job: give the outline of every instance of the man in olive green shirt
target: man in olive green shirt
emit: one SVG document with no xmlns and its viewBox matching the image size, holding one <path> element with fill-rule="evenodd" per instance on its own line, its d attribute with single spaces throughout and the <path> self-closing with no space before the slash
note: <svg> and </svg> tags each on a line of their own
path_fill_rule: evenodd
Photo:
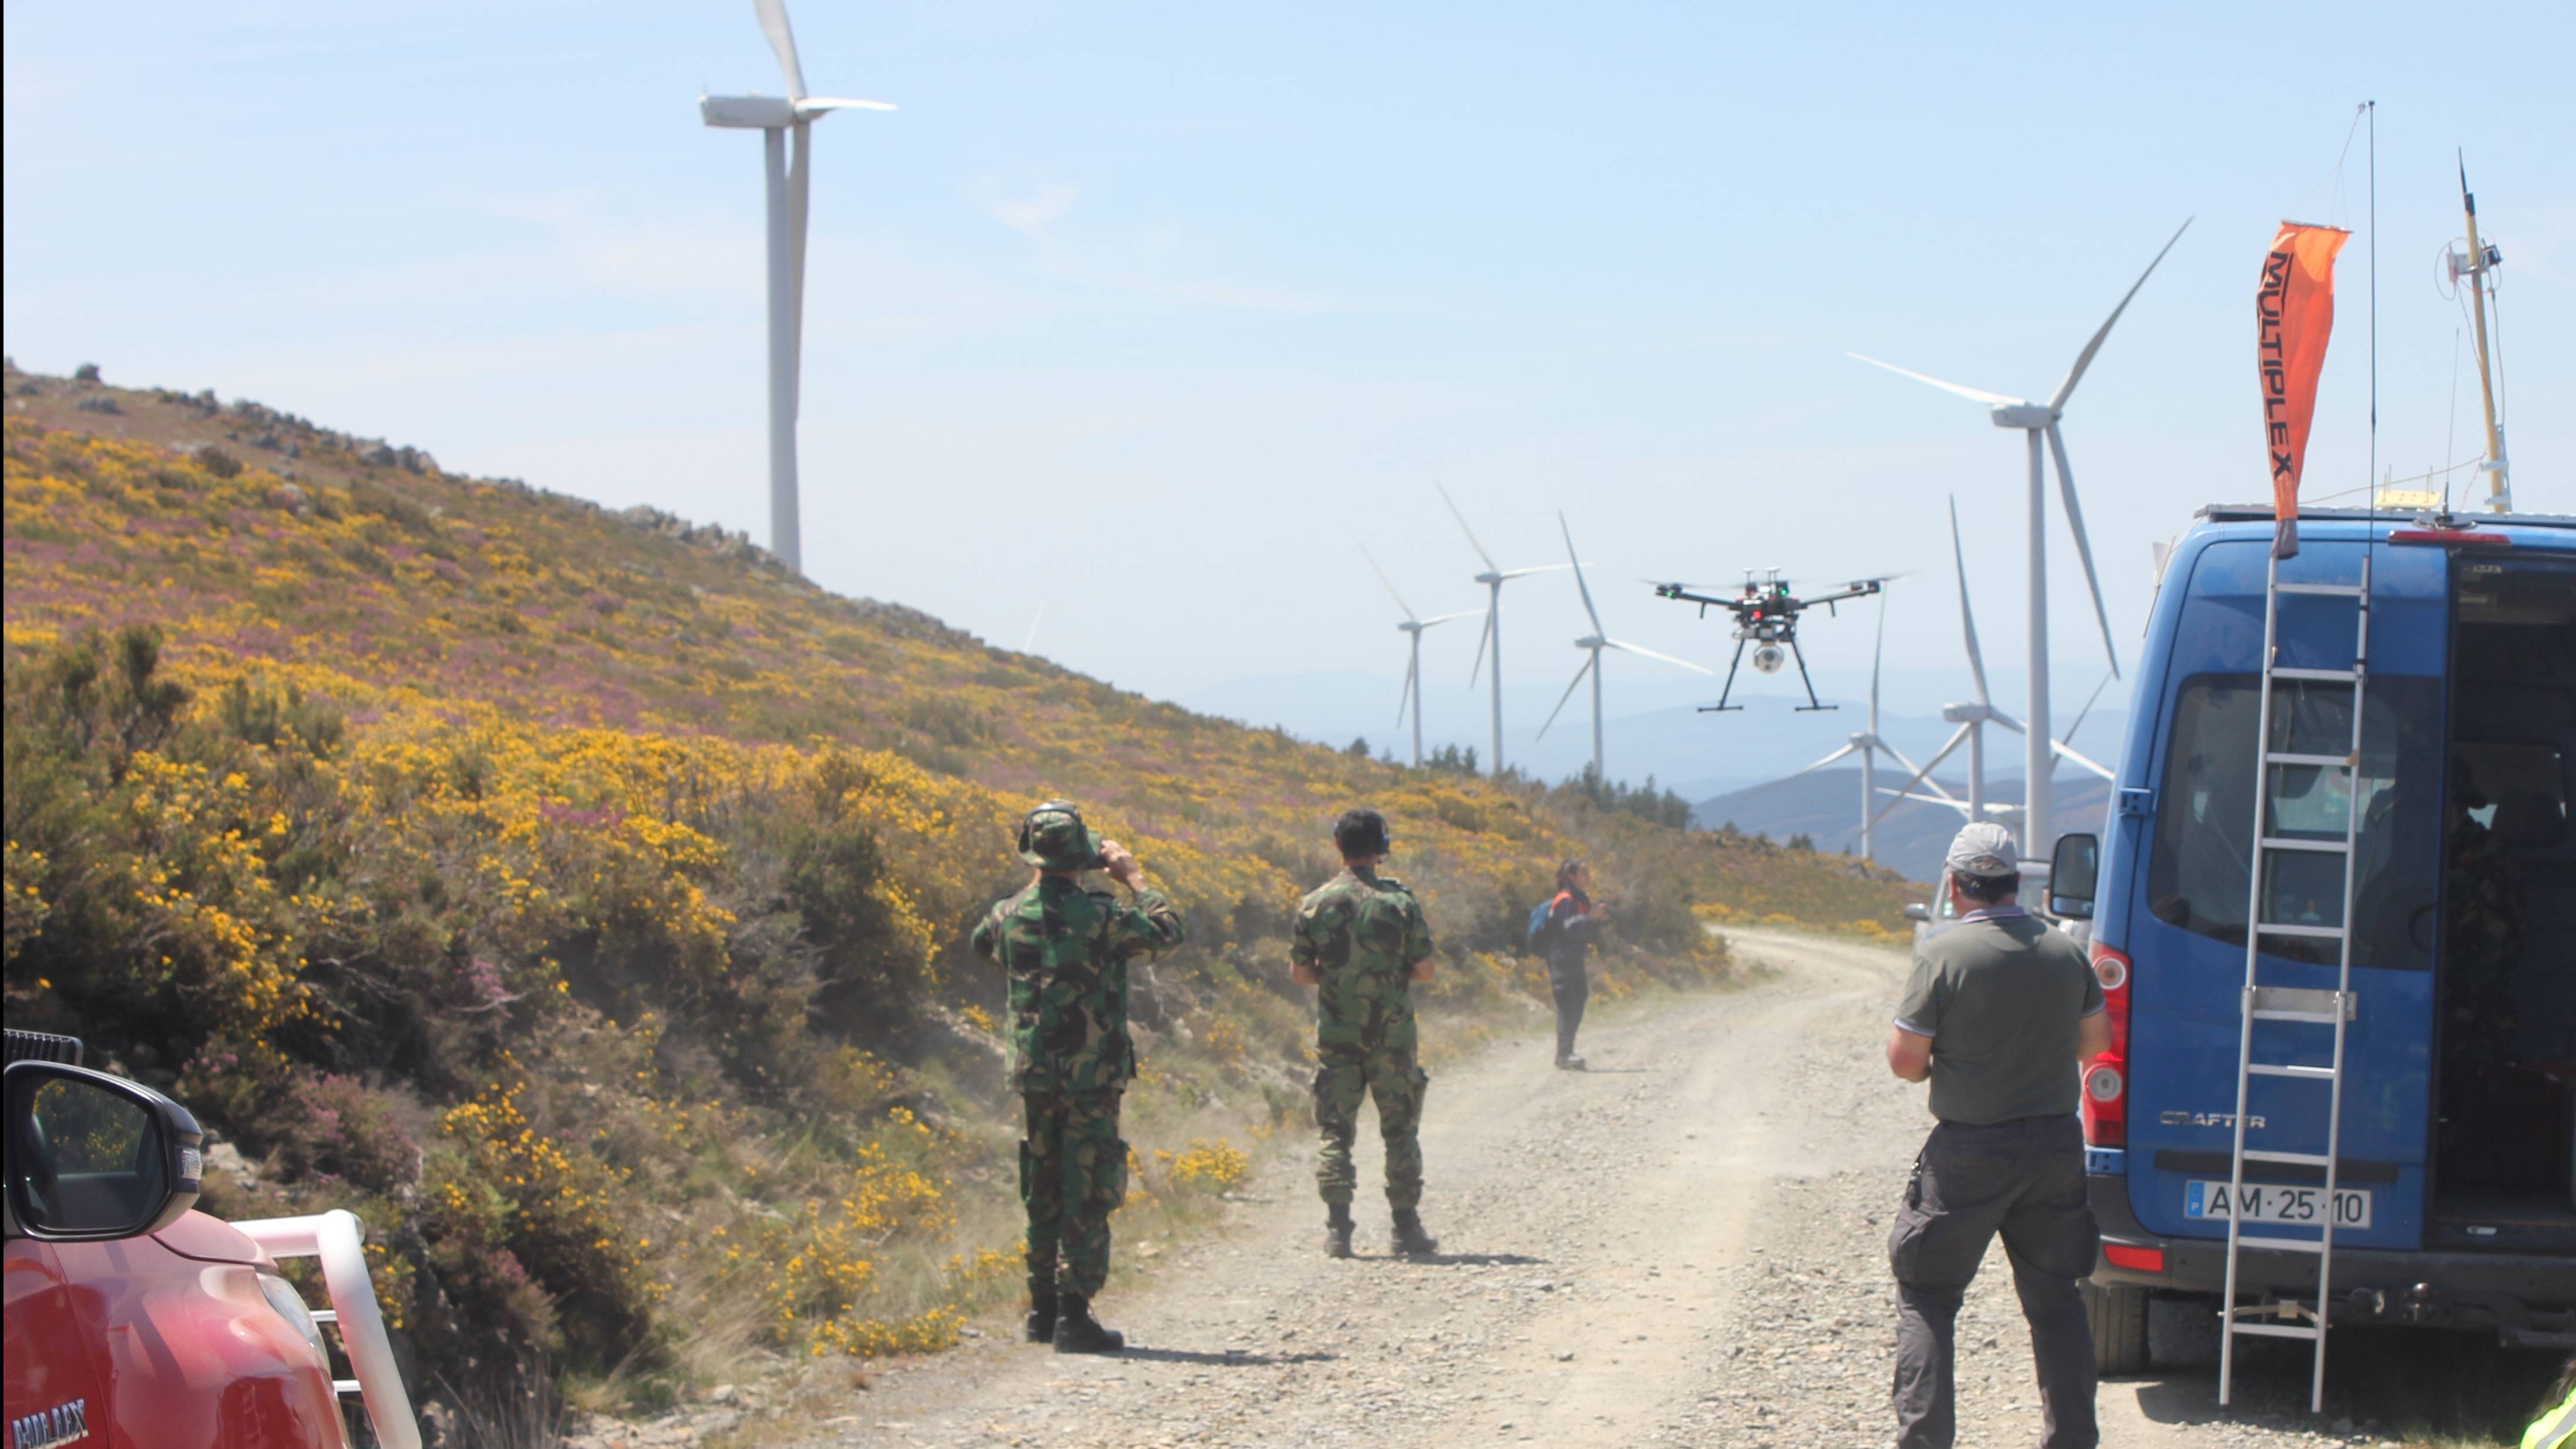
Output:
<svg viewBox="0 0 2576 1449">
<path fill-rule="evenodd" d="M 2095 1449 L 2094 1346 L 2076 1280 L 2093 1271 L 2099 1239 L 2086 1194 L 2082 1133 L 2075 1114 L 2081 1089 L 2078 1064 L 2111 1046 L 2104 997 L 2081 945 L 2020 909 L 2017 843 L 2003 826 L 1978 821 L 1958 832 L 1945 865 L 1961 924 L 1919 947 L 1888 1045 L 1889 1069 L 1906 1082 L 1930 1081 L 1935 1126 L 1918 1158 L 1889 1240 L 1890 1262 L 1899 1284 L 1900 1320 L 1894 1399 L 1901 1449 L 1948 1449 L 1954 1439 L 1955 1317 L 1987 1248 L 2001 1233 L 2031 1334 L 2044 1411 L 2044 1449 Z"/>
</svg>

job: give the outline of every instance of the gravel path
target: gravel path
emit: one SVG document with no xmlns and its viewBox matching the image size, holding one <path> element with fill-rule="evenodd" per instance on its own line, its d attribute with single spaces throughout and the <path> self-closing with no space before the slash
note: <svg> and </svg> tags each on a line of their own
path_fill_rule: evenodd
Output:
<svg viewBox="0 0 2576 1449">
<path fill-rule="evenodd" d="M 1333 1262 L 1319 1253 L 1321 1215 L 1303 1152 L 1279 1153 L 1221 1234 L 1158 1260 L 1151 1283 L 1114 1279 L 1100 1309 L 1133 1345 L 1119 1358 L 1063 1358 L 994 1336 L 882 1377 L 844 1413 L 809 1424 L 813 1445 L 1599 1445 L 1876 1446 L 1888 1441 L 1894 1302 L 1882 1251 L 1887 1222 L 1927 1122 L 1921 1092 L 1888 1079 L 1879 1056 L 1904 959 L 1899 953 L 1784 933 L 1729 932 L 1740 955 L 1774 969 L 1747 991 L 1650 1003 L 1586 1028 L 1589 1074 L 1555 1073 L 1539 1038 L 1504 1043 L 1435 1080 L 1426 1111 L 1427 1220 L 1443 1244 L 1435 1259 L 1385 1257 L 1385 1217 L 1364 1194 L 1359 1258 Z M 1961 1316 L 1961 1443 L 2035 1444 L 2041 1430 L 2026 1338 L 1998 1246 Z M 2295 1414 L 2216 1425 L 2208 1374 L 2104 1385 L 2105 1445 L 2376 1443 L 2369 1432 L 2312 1433 Z M 2304 1383 L 2304 1355 L 2256 1376 Z M 1374 1133 L 1362 1127 L 1363 1183 L 1375 1180 Z"/>
</svg>

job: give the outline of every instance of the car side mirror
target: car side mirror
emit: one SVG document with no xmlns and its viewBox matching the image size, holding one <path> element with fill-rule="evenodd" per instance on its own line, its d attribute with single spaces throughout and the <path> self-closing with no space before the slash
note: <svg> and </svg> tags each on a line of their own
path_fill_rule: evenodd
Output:
<svg viewBox="0 0 2576 1449">
<path fill-rule="evenodd" d="M 200 1194 L 202 1132 L 191 1112 L 157 1091 L 118 1077 L 61 1063 L 24 1061 L 8 1065 L 0 1080 L 0 1140 L 6 1143 L 0 1183 L 13 1232 L 42 1241 L 107 1241 L 134 1237 L 164 1229 L 192 1207 Z"/>
<path fill-rule="evenodd" d="M 1920 902 L 1907 902 L 1902 908 L 1904 916 L 1911 921 L 1928 922 L 1931 918 L 1930 908 L 1927 904 Z"/>
<path fill-rule="evenodd" d="M 2050 913 L 2064 919 L 2090 920 L 2094 914 L 2099 865 L 2099 841 L 2096 835 L 2079 833 L 2061 836 L 2055 844 L 2047 889 Z"/>
</svg>

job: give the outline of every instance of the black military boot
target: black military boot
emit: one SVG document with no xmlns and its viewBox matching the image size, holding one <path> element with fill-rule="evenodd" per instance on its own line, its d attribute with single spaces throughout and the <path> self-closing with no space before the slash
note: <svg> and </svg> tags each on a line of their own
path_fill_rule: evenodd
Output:
<svg viewBox="0 0 2576 1449">
<path fill-rule="evenodd" d="M 1124 1337 L 1119 1332 L 1105 1328 L 1092 1316 L 1088 1298 L 1065 1293 L 1060 1299 L 1055 1320 L 1053 1339 L 1055 1353 L 1061 1354 L 1111 1354 L 1123 1351 Z"/>
<path fill-rule="evenodd" d="M 1050 1343 L 1054 1340 L 1059 1313 L 1059 1298 L 1052 1284 L 1042 1289 L 1033 1286 L 1030 1295 L 1030 1307 L 1026 1321 L 1026 1342 L 1042 1344 Z"/>
<path fill-rule="evenodd" d="M 1352 1240 L 1355 1226 L 1348 1204 L 1328 1204 L 1328 1219 L 1324 1250 L 1328 1257 L 1346 1259 L 1352 1256 Z"/>
<path fill-rule="evenodd" d="M 1406 1255 L 1426 1255 L 1435 1252 L 1438 1246 L 1437 1239 L 1430 1235 L 1415 1210 L 1399 1209 L 1394 1212 L 1394 1222 L 1391 1238 L 1394 1251 Z"/>
</svg>

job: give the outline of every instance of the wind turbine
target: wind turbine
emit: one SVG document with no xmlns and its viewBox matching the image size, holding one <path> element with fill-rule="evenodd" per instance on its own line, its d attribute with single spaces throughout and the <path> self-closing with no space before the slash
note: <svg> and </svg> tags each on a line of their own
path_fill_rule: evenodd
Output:
<svg viewBox="0 0 2576 1449">
<path fill-rule="evenodd" d="M 1862 773 L 1860 851 L 1863 861 L 1873 861 L 1874 826 L 1887 807 L 1877 807 L 1876 756 L 1883 754 L 1916 777 L 1913 783 L 1923 783 L 1946 800 L 1947 792 L 1879 735 L 1880 673 L 1883 651 L 1886 598 L 1882 592 L 1874 649 L 1867 729 L 1849 735 L 1844 746 L 1787 777 L 1795 778 L 1857 753 Z"/>
<path fill-rule="evenodd" d="M 1586 613 L 1593 627 L 1593 634 L 1574 640 L 1575 645 L 1589 654 L 1539 732 L 1541 738 L 1588 673 L 1592 683 L 1592 767 L 1595 780 L 1605 779 L 1601 655 L 1608 648 L 1664 661 L 1708 675 L 1713 671 L 1693 663 L 1634 644 L 1608 638 L 1588 590 L 1564 515 L 1560 510 L 1560 526 L 1566 541 L 1569 560 Z"/>
<path fill-rule="evenodd" d="M 766 220 L 768 421 L 772 552 L 791 572 L 802 574 L 796 444 L 801 361 L 801 319 L 810 176 L 811 124 L 822 115 L 838 109 L 895 110 L 894 105 L 876 101 L 808 96 L 783 0 L 753 0 L 759 23 L 781 65 L 787 98 L 700 95 L 702 121 L 711 127 L 759 129 L 764 134 Z M 787 142 L 792 131 L 794 146 L 791 160 Z"/>
<path fill-rule="evenodd" d="M 2025 430 L 2028 462 L 2027 513 L 2029 692 L 2025 717 L 2026 812 L 2022 843 L 2026 852 L 2046 854 L 2038 835 L 2049 827 L 2054 759 L 2060 751 L 2050 732 L 2049 665 L 2047 642 L 2044 447 L 2054 459 L 2062 499 L 2097 616 L 2114 678 L 2118 672 L 2116 651 L 2083 524 L 2059 423 L 2069 398 L 2120 316 L 2191 222 L 2186 219 L 2083 348 L 2065 378 L 2045 404 L 1958 385 L 1854 353 L 1859 360 L 1988 405 L 1994 426 Z"/>
<path fill-rule="evenodd" d="M 1977 696 L 1973 704 L 1944 704 L 1942 717 L 1960 727 L 1903 788 L 1887 792 L 1899 799 L 1913 799 L 1960 808 L 1970 822 L 2013 812 L 2015 807 L 1989 807 L 1985 800 L 1983 726 L 1989 722 L 2018 734 L 2026 733 L 2022 724 L 1991 705 L 1964 569 L 1964 559 L 1954 497 L 1949 504 L 1964 642 Z M 1943 792 L 1936 796 L 1920 796 L 1911 792 L 1964 742 L 1970 749 L 1968 800 L 1963 803 Z M 2112 772 L 2080 754 L 2063 741 L 2051 741 L 2052 755 L 2072 761 L 2107 780 Z M 2068 731 L 2070 740 L 2112 676 L 2107 674 Z M 1880 813 L 1895 806 L 1893 799 Z"/>
<path fill-rule="evenodd" d="M 1480 635 L 1476 665 L 1471 670 L 1471 689 L 1490 645 L 1495 665 L 1491 678 L 1491 772 L 1499 777 L 1504 768 L 1499 636 L 1499 597 L 1502 584 L 1512 579 L 1564 567 L 1559 565 L 1546 565 L 1503 571 L 1473 534 L 1444 485 L 1435 485 L 1475 552 L 1486 565 L 1486 571 L 1475 576 L 1474 581 L 1489 588 L 1489 598 L 1485 626 Z"/>
<path fill-rule="evenodd" d="M 1408 635 L 1410 653 L 1396 724 L 1402 727 L 1409 708 L 1412 718 L 1412 765 L 1419 769 L 1423 759 L 1419 660 L 1422 633 L 1430 627 L 1474 614 L 1472 610 L 1441 615 L 1426 619 L 1418 617 L 1401 597 L 1371 553 L 1363 546 L 1361 551 L 1405 617 L 1396 627 Z"/>
</svg>

